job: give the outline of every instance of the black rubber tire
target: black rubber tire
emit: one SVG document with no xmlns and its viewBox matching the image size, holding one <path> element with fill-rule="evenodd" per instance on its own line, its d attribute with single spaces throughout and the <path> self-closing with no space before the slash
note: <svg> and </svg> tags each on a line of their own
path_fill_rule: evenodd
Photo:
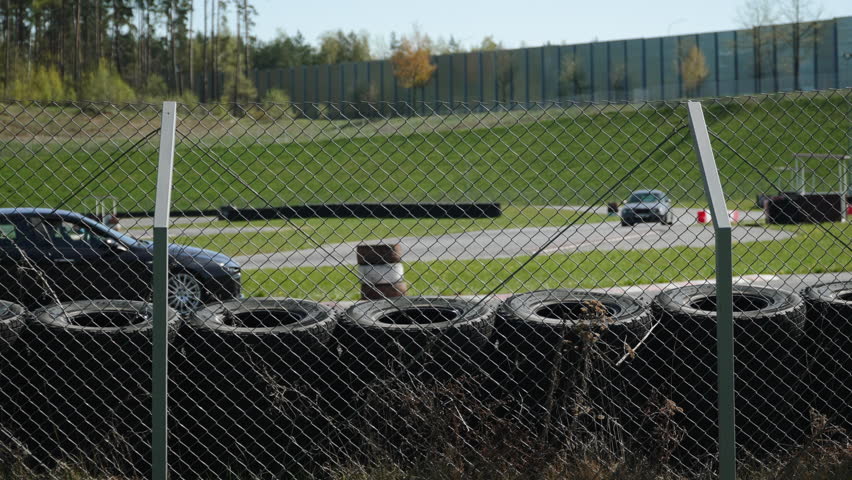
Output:
<svg viewBox="0 0 852 480">
<path fill-rule="evenodd" d="M 34 312 L 28 334 L 28 346 L 37 353 L 44 353 L 54 356 L 57 361 L 62 362 L 68 360 L 57 356 L 61 352 L 67 352 L 76 356 L 73 360 L 79 361 L 103 354 L 111 361 L 131 360 L 150 361 L 150 351 L 153 334 L 153 305 L 147 302 L 124 300 L 94 300 L 63 303 L 45 307 Z M 125 325 L 101 326 L 80 324 L 80 320 L 95 315 L 110 315 L 114 314 L 132 322 Z M 167 309 L 167 337 L 170 342 L 175 339 L 180 325 L 180 317 L 173 309 Z"/>
<path fill-rule="evenodd" d="M 24 327 L 27 316 L 27 312 L 25 308 L 17 304 L 5 301 L 0 301 L 0 356 L 12 349 L 17 342 Z"/>
<path fill-rule="evenodd" d="M 852 350 L 852 281 L 819 284 L 805 289 L 802 294 L 807 304 L 807 323 L 805 329 L 808 341 L 808 376 L 809 390 L 813 395 L 812 406 L 819 412 L 825 415 L 836 425 L 840 426 L 848 431 L 852 430 Z"/>
<path fill-rule="evenodd" d="M 190 343 L 197 348 L 210 348 L 217 349 L 223 346 L 251 345 L 253 349 L 262 345 L 273 349 L 308 350 L 325 345 L 330 341 L 337 321 L 338 313 L 334 308 L 310 300 L 288 299 L 251 298 L 243 300 L 233 300 L 209 305 L 189 316 L 186 321 L 193 335 L 199 337 Z M 261 322 L 261 315 L 269 317 L 264 319 L 273 322 L 287 320 L 279 325 L 258 327 L 239 325 L 243 317 Z"/>
<path fill-rule="evenodd" d="M 633 225 L 633 223 L 631 222 L 626 221 L 621 219 L 620 224 L 623 227 L 629 227 Z"/>
<path fill-rule="evenodd" d="M 245 392 L 260 391 L 268 387 L 265 375 L 270 372 L 284 382 L 294 382 L 314 386 L 326 377 L 334 330 L 339 315 L 336 309 L 310 300 L 250 298 L 243 300 L 232 300 L 208 306 L 196 312 L 187 319 L 186 339 L 183 343 L 185 364 L 181 367 L 180 378 L 183 383 L 181 391 L 201 391 L 207 400 L 217 402 L 220 397 L 228 398 L 228 407 L 235 417 L 250 408 L 254 408 L 256 399 Z M 197 409 L 195 402 L 196 395 L 187 394 L 188 409 Z M 252 326 L 253 321 L 264 326 Z"/>
<path fill-rule="evenodd" d="M 474 402 L 484 401 L 490 391 L 488 385 L 495 383 L 488 370 L 493 361 L 488 355 L 492 347 L 490 339 L 494 330 L 496 302 L 449 297 L 418 297 L 414 296 L 360 302 L 347 309 L 343 315 L 337 333 L 340 354 L 338 367 L 333 370 L 343 373 L 336 385 L 336 400 L 331 405 L 331 416 L 342 419 L 340 424 L 348 424 L 353 419 L 385 407 L 382 402 L 388 390 L 397 391 L 413 382 L 418 385 L 434 385 L 439 391 L 446 382 L 462 381 Z M 359 448 L 362 432 L 354 431 L 347 441 L 351 447 Z M 370 421 L 371 425 L 384 422 L 384 418 Z"/>
<path fill-rule="evenodd" d="M 633 297 L 580 290 L 556 289 L 538 291 L 512 296 L 500 306 L 501 315 L 505 320 L 506 336 L 511 339 L 520 340 L 528 347 L 537 348 L 536 342 L 543 342 L 547 346 L 546 340 L 554 336 L 561 337 L 564 329 L 569 339 L 579 326 L 588 327 L 593 325 L 588 321 L 580 320 L 564 320 L 545 315 L 541 310 L 550 310 L 567 306 L 579 307 L 588 302 L 598 302 L 606 308 L 605 328 L 601 329 L 601 343 L 606 345 L 609 350 L 610 358 L 620 359 L 625 352 L 624 345 L 637 345 L 651 326 L 651 316 L 646 306 Z"/>
<path fill-rule="evenodd" d="M 145 345 L 150 345 L 153 333 L 153 306 L 148 302 L 124 300 L 93 300 L 72 302 L 48 306 L 34 312 L 31 329 L 36 341 L 52 342 L 70 350 L 79 351 L 92 344 L 102 345 L 105 350 L 115 349 L 131 355 L 140 353 L 145 357 L 151 353 L 140 349 Z M 120 326 L 94 326 L 77 324 L 77 320 L 84 317 L 103 313 L 112 314 L 139 315 L 138 320 L 131 324 Z M 175 310 L 167 309 L 168 341 L 174 340 L 180 324 L 180 318 Z"/>
<path fill-rule="evenodd" d="M 494 304 L 490 302 L 444 297 L 398 297 L 384 300 L 360 302 L 346 310 L 342 320 L 343 327 L 353 332 L 377 338 L 423 344 L 439 336 L 465 337 L 477 343 L 483 343 L 490 337 L 493 327 Z M 406 316 L 426 309 L 438 309 L 454 316 L 438 322 L 420 323 L 395 323 L 387 321 L 389 315 L 397 315 Z M 465 317 L 459 320 L 457 315 L 465 312 Z"/>
<path fill-rule="evenodd" d="M 398 297 L 384 300 L 360 302 L 347 309 L 341 319 L 341 327 L 338 333 L 344 363 L 351 366 L 351 386 L 356 389 L 376 377 L 391 374 L 394 367 L 406 365 L 417 371 L 423 371 L 429 377 L 446 377 L 461 374 L 471 367 L 493 333 L 495 303 L 451 297 Z M 411 315 L 425 315 L 420 324 Z M 440 321 L 432 321 L 433 314 Z"/>
<path fill-rule="evenodd" d="M 317 446 L 323 439 L 320 430 L 326 427 L 326 420 L 317 412 L 327 401 L 330 378 L 337 378 L 341 372 L 332 372 L 328 367 L 334 359 L 332 339 L 338 316 L 337 309 L 310 300 L 250 298 L 208 305 L 187 318 L 184 363 L 178 372 L 175 393 L 175 413 L 179 426 L 175 428 L 175 448 L 189 477 L 204 473 L 215 477 L 228 469 L 234 451 L 251 452 L 246 461 L 259 468 L 285 468 L 291 463 L 302 459 L 308 446 Z M 288 408 L 282 408 L 281 400 L 291 402 Z M 298 415 L 286 414 L 298 410 Z"/>
<path fill-rule="evenodd" d="M 634 384 L 637 380 L 633 363 L 636 357 L 627 353 L 640 343 L 651 327 L 651 316 L 646 305 L 633 297 L 581 290 L 555 289 L 521 294 L 509 298 L 500 306 L 501 328 L 500 337 L 505 339 L 506 346 L 499 349 L 505 352 L 514 371 L 511 387 L 516 389 L 515 397 L 529 408 L 532 423 L 544 418 L 549 406 L 546 399 L 552 397 L 560 404 L 577 402 L 578 411 L 589 412 L 584 418 L 564 416 L 572 407 L 557 408 L 549 413 L 563 415 L 560 421 L 564 424 L 604 417 L 609 421 L 619 417 L 618 424 L 625 425 L 631 415 L 630 411 L 638 409 Z M 578 319 L 579 315 L 586 315 L 602 307 L 592 318 Z"/>
<path fill-rule="evenodd" d="M 803 396 L 804 365 L 803 332 L 805 316 L 805 303 L 798 294 L 774 288 L 734 285 L 734 331 L 738 443 L 757 456 L 763 456 L 779 448 L 792 446 L 801 441 L 807 421 L 806 400 Z M 691 449 L 690 455 L 699 458 L 714 451 L 717 436 L 716 315 L 714 308 L 716 288 L 711 283 L 670 289 L 659 294 L 652 302 L 652 308 L 660 320 L 651 347 L 660 359 L 654 384 L 670 386 L 666 393 L 686 413 L 687 440 L 683 444 Z"/>
<path fill-rule="evenodd" d="M 29 405 L 25 407 L 34 414 L 28 420 L 28 430 L 35 432 L 31 438 L 33 451 L 54 458 L 92 451 L 117 431 L 134 453 L 127 458 L 145 459 L 145 449 L 149 448 L 148 421 L 150 417 L 151 365 L 153 330 L 153 306 L 147 302 L 122 300 L 96 300 L 65 303 L 49 306 L 34 312 L 24 336 L 29 354 L 28 378 L 32 382 L 27 391 Z M 177 312 L 169 309 L 167 321 L 169 341 L 174 340 L 180 322 Z"/>
<path fill-rule="evenodd" d="M 735 304 L 734 320 L 745 321 L 750 319 L 754 321 L 790 321 L 800 324 L 803 319 L 800 315 L 791 315 L 804 309 L 799 295 L 775 288 L 738 285 L 733 285 L 733 293 L 735 297 L 746 297 L 750 296 L 759 297 L 753 301 L 754 305 L 761 299 L 769 304 L 758 309 L 747 311 L 736 310 L 738 298 L 734 298 Z M 696 302 L 715 297 L 716 287 L 712 284 L 702 284 L 669 289 L 662 292 L 654 299 L 652 304 L 663 310 L 685 318 L 715 318 L 716 312 L 712 310 L 701 309 L 695 306 Z"/>
</svg>

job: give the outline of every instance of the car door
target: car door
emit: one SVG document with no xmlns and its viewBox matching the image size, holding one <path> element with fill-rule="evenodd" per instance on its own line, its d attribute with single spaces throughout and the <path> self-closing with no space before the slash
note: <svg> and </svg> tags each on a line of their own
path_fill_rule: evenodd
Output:
<svg viewBox="0 0 852 480">
<path fill-rule="evenodd" d="M 27 232 L 24 244 L 29 247 L 28 254 L 30 261 L 37 270 L 35 281 L 44 298 L 38 303 L 48 303 L 63 302 L 79 298 L 79 290 L 85 287 L 86 275 L 75 270 L 79 268 L 75 257 L 68 257 L 60 253 L 60 248 L 69 246 L 62 242 L 61 217 L 54 215 L 34 214 L 26 216 L 23 229 Z"/>
<path fill-rule="evenodd" d="M 99 231 L 77 218 L 66 217 L 54 224 L 55 230 L 54 243 L 56 250 L 56 265 L 66 280 L 71 280 L 75 283 L 70 293 L 76 299 L 141 299 L 146 297 L 146 292 L 140 286 L 148 276 L 146 273 L 149 269 L 143 259 L 139 258 L 128 246 L 108 235 L 106 231 Z"/>
<path fill-rule="evenodd" d="M 90 247 L 93 254 L 88 264 L 92 270 L 92 275 L 103 282 L 94 285 L 95 289 L 90 295 L 97 295 L 101 298 L 144 300 L 150 298 L 150 287 L 152 280 L 152 258 L 148 251 L 125 243 L 118 238 L 110 235 L 107 227 L 95 228 L 85 223 L 81 222 L 77 224 L 83 233 L 83 239 Z"/>
<path fill-rule="evenodd" d="M 15 238 L 12 244 L 14 248 L 7 260 L 14 263 L 17 270 L 18 297 L 19 303 L 29 306 L 42 305 L 61 300 L 64 286 L 54 275 L 54 265 L 52 261 L 53 248 L 48 233 L 40 218 L 21 215 L 8 215 L 7 220 L 16 227 Z"/>
</svg>

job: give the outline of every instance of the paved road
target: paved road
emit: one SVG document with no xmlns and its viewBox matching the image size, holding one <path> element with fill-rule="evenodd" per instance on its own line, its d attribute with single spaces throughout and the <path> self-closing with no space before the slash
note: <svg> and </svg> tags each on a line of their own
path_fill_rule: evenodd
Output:
<svg viewBox="0 0 852 480">
<path fill-rule="evenodd" d="M 184 236 L 195 237 L 205 235 L 211 235 L 222 234 L 233 235 L 241 233 L 278 232 L 294 231 L 298 229 L 291 226 L 258 226 L 248 225 L 233 227 L 193 227 L 191 223 L 174 225 L 170 229 L 170 236 Z M 153 231 L 150 227 L 146 229 L 135 228 L 124 231 L 137 239 L 153 239 Z M 303 226 L 297 230 L 312 230 L 312 228 Z"/>
<path fill-rule="evenodd" d="M 675 225 L 641 224 L 630 227 L 621 227 L 617 221 L 582 224 L 569 228 L 548 244 L 562 227 L 537 227 L 479 231 L 419 237 L 407 236 L 371 240 L 370 243 L 400 243 L 404 246 L 404 261 L 461 260 L 503 258 L 532 254 L 547 244 L 542 254 L 566 253 L 580 251 L 607 250 L 656 249 L 678 246 L 702 247 L 713 244 L 712 228 L 696 225 L 697 209 L 675 208 Z M 359 241 L 324 245 L 320 248 L 241 256 L 234 258 L 246 268 L 314 267 L 356 264 L 354 250 Z M 247 232 L 267 232 L 293 230 L 288 226 L 256 226 L 250 225 L 221 227 L 193 226 L 214 221 L 214 217 L 174 217 L 172 235 L 193 236 Z M 789 238 L 789 231 L 769 230 L 753 224 L 761 219 L 761 212 L 747 212 L 733 231 L 733 241 L 738 242 L 750 242 Z M 125 219 L 123 225 L 125 231 L 139 238 L 150 238 L 151 218 Z M 549 206 L 554 209 L 585 210 L 583 206 Z M 593 213 L 605 213 L 605 207 L 594 208 Z"/>
<path fill-rule="evenodd" d="M 599 250 L 631 250 L 657 249 L 678 246 L 704 247 L 713 244 L 713 229 L 695 224 L 695 210 L 678 209 L 675 225 L 641 224 L 630 227 L 621 227 L 618 222 L 603 222 L 578 225 L 560 233 L 561 227 L 540 227 L 476 231 L 425 237 L 395 237 L 369 241 L 372 243 L 399 243 L 403 245 L 404 261 L 460 260 L 504 258 L 532 254 L 544 246 L 558 233 L 557 238 L 544 249 L 543 254 L 566 253 Z M 356 263 L 354 251 L 359 241 L 324 245 L 318 248 L 234 257 L 247 269 L 291 267 L 310 267 L 352 265 Z M 753 242 L 788 238 L 792 235 L 786 231 L 766 229 L 758 226 L 747 226 L 750 221 L 759 219 L 758 215 L 752 215 L 731 230 L 734 242 Z"/>
<path fill-rule="evenodd" d="M 125 230 L 130 229 L 145 231 L 151 229 L 153 226 L 153 217 L 140 217 L 136 218 L 121 218 L 121 225 Z M 219 220 L 217 217 L 209 216 L 204 217 L 172 217 L 171 219 L 172 225 L 178 228 L 182 228 L 197 223 L 207 223 Z"/>
<path fill-rule="evenodd" d="M 261 225 L 249 223 L 238 226 L 194 226 L 201 224 L 207 224 L 221 219 L 214 217 L 172 217 L 171 234 L 175 236 L 196 236 L 222 234 L 233 234 L 249 232 L 268 232 L 294 230 L 293 226 L 275 226 Z M 122 231 L 137 238 L 146 239 L 152 238 L 152 229 L 153 219 L 148 217 L 130 218 L 122 220 Z M 678 222 L 684 224 L 694 224 L 696 219 L 697 209 L 674 208 L 675 216 Z M 549 206 L 541 208 L 549 208 L 557 210 L 586 211 L 588 207 L 574 206 Z M 749 212 L 742 222 L 757 221 L 762 218 L 762 214 L 757 212 Z M 606 207 L 595 207 L 588 213 L 606 214 Z M 299 227 L 305 229 L 310 227 Z"/>
</svg>

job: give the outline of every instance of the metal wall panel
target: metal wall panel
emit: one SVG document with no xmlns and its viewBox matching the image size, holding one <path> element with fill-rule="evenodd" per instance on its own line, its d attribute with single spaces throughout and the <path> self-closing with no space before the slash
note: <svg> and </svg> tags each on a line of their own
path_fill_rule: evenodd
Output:
<svg viewBox="0 0 852 480">
<path fill-rule="evenodd" d="M 441 102 L 469 103 L 517 102 L 521 104 L 551 100 L 579 100 L 678 99 L 685 94 L 680 63 L 693 44 L 704 54 L 708 76 L 692 95 L 701 96 L 720 96 L 801 89 L 808 90 L 849 86 L 852 81 L 852 61 L 842 55 L 852 52 L 852 16 L 812 24 L 802 24 L 798 56 L 791 45 L 795 34 L 792 25 L 779 25 L 755 29 L 561 46 L 550 46 L 491 52 L 476 52 L 437 56 L 432 58 L 438 70 L 428 84 L 417 91 L 417 99 L 436 106 Z M 354 101 L 358 98 L 391 103 L 413 100 L 411 93 L 397 84 L 389 60 L 345 64 L 345 66 L 314 66 L 250 72 L 261 98 L 272 88 L 287 90 L 294 102 Z M 219 81 L 213 98 L 220 97 L 223 84 Z M 192 87 L 201 93 L 200 75 Z M 797 62 L 799 74 L 797 83 L 794 73 Z"/>
</svg>

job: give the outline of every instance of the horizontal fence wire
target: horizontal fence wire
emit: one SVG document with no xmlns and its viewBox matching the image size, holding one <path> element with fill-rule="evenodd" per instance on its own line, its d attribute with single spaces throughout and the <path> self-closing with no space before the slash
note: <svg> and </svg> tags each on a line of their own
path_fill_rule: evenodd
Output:
<svg viewBox="0 0 852 480">
<path fill-rule="evenodd" d="M 277 104 L 179 104 L 168 256 L 168 473 L 174 479 L 551 478 L 555 479 L 714 478 L 718 467 L 715 262 L 714 234 L 696 154 L 688 139 L 685 101 L 456 106 L 450 111 L 429 103 Z M 161 107 L 153 105 L 3 101 L 0 109 L 0 350 L 0 479 L 139 479 L 151 476 L 151 417 L 153 217 Z M 852 232 L 849 227 L 852 91 L 846 89 L 701 100 L 732 224 L 737 469 L 742 478 L 847 478 L 852 472 L 852 378 Z"/>
</svg>

